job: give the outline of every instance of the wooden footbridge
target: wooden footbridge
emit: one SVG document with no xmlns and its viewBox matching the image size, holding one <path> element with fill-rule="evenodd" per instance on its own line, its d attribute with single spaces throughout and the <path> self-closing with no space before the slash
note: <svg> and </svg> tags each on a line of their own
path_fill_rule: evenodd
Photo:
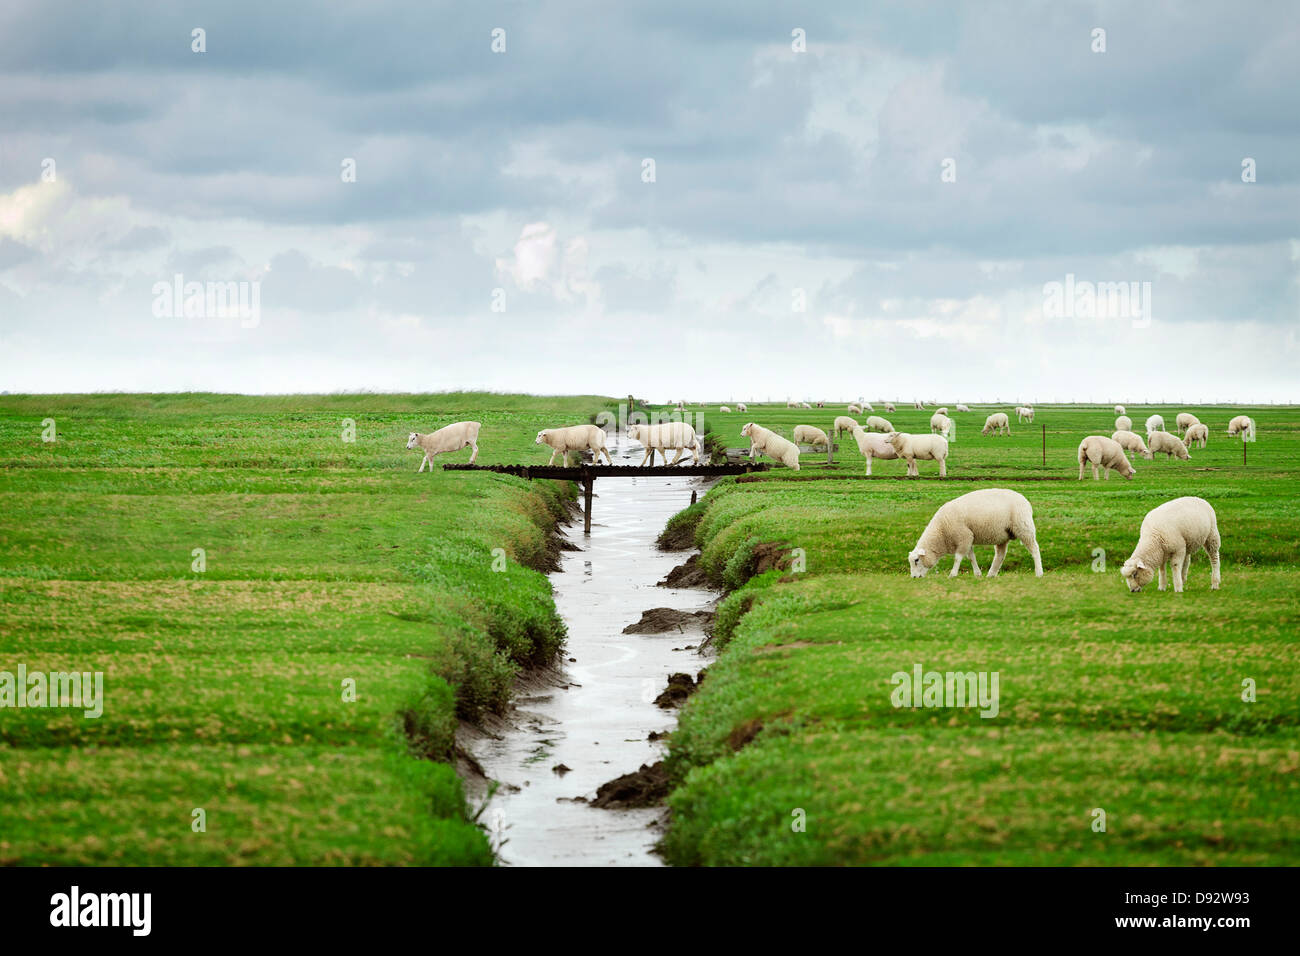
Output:
<svg viewBox="0 0 1300 956">
<path fill-rule="evenodd" d="M 592 506 L 595 479 L 599 477 L 633 477 L 656 476 L 679 477 L 720 477 L 730 475 L 740 475 L 769 470 L 769 463 L 745 461 L 737 464 L 672 465 L 604 465 L 584 463 L 576 466 L 447 464 L 442 466 L 446 471 L 482 471 L 513 475 L 527 479 L 547 479 L 576 481 L 582 486 L 584 497 L 584 534 L 590 534 Z"/>
</svg>

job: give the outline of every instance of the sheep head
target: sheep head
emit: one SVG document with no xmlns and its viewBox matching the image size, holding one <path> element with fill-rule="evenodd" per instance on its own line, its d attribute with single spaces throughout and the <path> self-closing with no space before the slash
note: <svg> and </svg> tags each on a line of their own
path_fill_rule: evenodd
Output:
<svg viewBox="0 0 1300 956">
<path fill-rule="evenodd" d="M 1123 564 L 1120 572 L 1121 576 L 1131 593 L 1137 593 L 1155 577 L 1155 570 L 1149 567 L 1140 559 L 1131 558 Z"/>
<path fill-rule="evenodd" d="M 408 435 L 408 441 L 406 446 L 407 450 L 412 449 L 416 446 L 419 437 L 419 433 L 413 432 Z"/>
</svg>

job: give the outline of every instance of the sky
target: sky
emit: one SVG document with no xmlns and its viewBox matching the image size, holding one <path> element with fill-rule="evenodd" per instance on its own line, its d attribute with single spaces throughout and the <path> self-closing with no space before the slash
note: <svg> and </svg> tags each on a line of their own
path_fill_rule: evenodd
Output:
<svg viewBox="0 0 1300 956">
<path fill-rule="evenodd" d="M 594 3 L 500 0 L 477 2 L 85 2 L 8 0 L 0 7 L 0 391 L 164 391 L 289 392 L 486 390 L 636 395 L 655 401 L 851 400 L 1300 402 L 1300 5 L 1293 2 L 787 3 L 735 0 Z"/>
</svg>

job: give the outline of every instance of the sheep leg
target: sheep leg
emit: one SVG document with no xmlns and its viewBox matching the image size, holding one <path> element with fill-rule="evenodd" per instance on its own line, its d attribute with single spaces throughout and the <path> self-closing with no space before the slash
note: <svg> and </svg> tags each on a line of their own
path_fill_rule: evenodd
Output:
<svg viewBox="0 0 1300 956">
<path fill-rule="evenodd" d="M 1220 586 L 1220 538 L 1216 531 L 1207 539 L 1206 548 L 1211 564 L 1211 590 L 1217 590 Z"/>
<path fill-rule="evenodd" d="M 939 458 L 939 477 L 946 477 L 946 458 Z"/>
<path fill-rule="evenodd" d="M 1109 476 L 1112 468 L 1108 465 L 1104 465 L 1104 478 L 1107 482 L 1109 480 Z"/>
<path fill-rule="evenodd" d="M 1164 592 L 1166 585 L 1166 578 L 1167 560 L 1162 560 L 1158 568 L 1158 590 Z"/>
<path fill-rule="evenodd" d="M 996 576 L 1002 565 L 1006 555 L 1008 547 L 1008 543 L 1004 542 L 995 547 L 995 554 L 987 576 L 990 578 Z"/>
<path fill-rule="evenodd" d="M 604 454 L 607 464 L 612 465 L 612 459 L 606 447 L 602 446 L 599 451 Z M 597 456 L 597 464 L 599 461 L 599 456 Z"/>
<path fill-rule="evenodd" d="M 1086 457 L 1080 457 L 1079 462 L 1079 471 L 1078 480 L 1083 480 L 1085 476 Z"/>
<path fill-rule="evenodd" d="M 1173 589 L 1175 593 L 1183 593 L 1183 566 L 1186 555 L 1186 549 L 1175 552 L 1171 559 L 1172 579 Z"/>
<path fill-rule="evenodd" d="M 871 476 L 872 472 L 872 456 L 869 452 L 865 457 L 866 461 L 866 465 L 865 472 L 866 476 Z"/>
<path fill-rule="evenodd" d="M 1190 569 L 1194 555 L 1193 550 L 1189 548 L 1183 563 L 1183 568 L 1182 583 L 1184 589 L 1190 574 Z"/>
<path fill-rule="evenodd" d="M 475 441 L 470 444 L 473 450 L 468 464 L 473 464 L 477 456 L 478 451 L 478 447 Z"/>
<path fill-rule="evenodd" d="M 963 552 L 959 549 L 954 554 L 954 560 L 952 569 L 950 573 L 950 577 L 957 577 L 958 575 L 963 556 Z"/>
<path fill-rule="evenodd" d="M 421 461 L 417 474 L 418 473 L 422 473 L 427 463 L 431 467 L 431 463 L 428 456 L 427 451 Z"/>
<path fill-rule="evenodd" d="M 981 572 L 975 554 L 973 540 L 972 542 L 968 547 L 968 557 L 974 573 L 975 578 L 981 578 Z"/>
<path fill-rule="evenodd" d="M 558 453 L 558 449 L 553 449 L 552 453 L 547 463 L 548 467 L 554 464 L 554 460 L 557 453 Z"/>
<path fill-rule="evenodd" d="M 671 466 L 676 466 L 683 456 L 684 452 L 684 448 L 680 446 L 675 449 L 676 453 L 674 458 L 670 465 Z M 665 460 L 667 457 L 667 453 L 665 449 Z"/>
</svg>

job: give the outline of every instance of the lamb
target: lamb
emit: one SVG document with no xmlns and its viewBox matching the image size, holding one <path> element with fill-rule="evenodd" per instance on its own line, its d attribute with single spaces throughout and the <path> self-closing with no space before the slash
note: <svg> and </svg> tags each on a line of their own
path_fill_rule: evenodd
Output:
<svg viewBox="0 0 1300 956">
<path fill-rule="evenodd" d="M 955 406 L 957 412 L 963 412 L 968 413 L 972 410 L 968 406 L 959 403 Z"/>
<path fill-rule="evenodd" d="M 838 437 L 845 431 L 851 432 L 860 427 L 859 423 L 851 417 L 847 416 L 837 416 L 834 421 L 833 429 Z"/>
<path fill-rule="evenodd" d="M 1202 423 L 1197 423 L 1188 427 L 1184 440 L 1186 447 L 1190 449 L 1191 445 L 1195 441 L 1199 442 L 1199 447 L 1204 448 L 1208 439 L 1208 426 Z"/>
<path fill-rule="evenodd" d="M 1115 431 L 1132 431 L 1132 422 L 1131 418 L 1125 415 L 1121 415 L 1115 419 Z"/>
<path fill-rule="evenodd" d="M 1241 433 L 1244 440 L 1255 440 L 1255 436 L 1256 426 L 1252 418 L 1245 415 L 1240 415 L 1233 418 L 1229 423 L 1227 433 L 1230 437 Z"/>
<path fill-rule="evenodd" d="M 829 446 L 830 440 L 824 431 L 814 426 L 808 425 L 797 425 L 793 433 L 793 439 L 796 444 L 807 444 L 815 446 Z"/>
<path fill-rule="evenodd" d="M 1114 406 L 1114 412 L 1117 416 L 1121 416 L 1126 414 L 1125 406 L 1118 404 Z"/>
<path fill-rule="evenodd" d="M 946 438 L 950 437 L 954 424 L 949 417 L 941 412 L 937 412 L 930 418 L 930 425 L 932 433 L 941 434 Z"/>
<path fill-rule="evenodd" d="M 1151 416 L 1146 420 L 1145 429 L 1149 436 L 1153 431 L 1163 431 L 1165 428 L 1163 416 L 1156 414 Z"/>
<path fill-rule="evenodd" d="M 1208 553 L 1211 564 L 1211 591 L 1220 589 L 1220 539 L 1215 510 L 1205 499 L 1193 496 L 1185 496 L 1166 502 L 1149 511 L 1141 523 L 1138 542 L 1133 553 L 1120 569 L 1121 578 L 1132 593 L 1138 592 L 1159 573 L 1158 590 L 1165 590 L 1167 571 L 1172 570 L 1173 589 L 1177 594 L 1184 591 L 1193 555 L 1202 548 Z"/>
<path fill-rule="evenodd" d="M 847 411 L 852 414 L 863 414 L 863 408 L 856 403 L 850 403 L 847 407 Z"/>
<path fill-rule="evenodd" d="M 1141 454 L 1143 458 L 1150 460 L 1153 456 L 1141 437 L 1130 430 L 1116 430 L 1110 438 L 1126 450 Z"/>
<path fill-rule="evenodd" d="M 754 458 L 757 452 L 761 452 L 781 462 L 793 470 L 799 470 L 799 453 L 797 445 L 767 429 L 750 421 L 741 430 L 742 436 L 749 437 L 751 441 L 750 458 Z"/>
<path fill-rule="evenodd" d="M 747 405 L 744 403 L 737 403 L 736 407 L 737 411 L 743 413 L 747 412 Z"/>
<path fill-rule="evenodd" d="M 889 433 L 895 430 L 891 423 L 885 419 L 874 415 L 868 417 L 865 426 L 867 430 Z"/>
<path fill-rule="evenodd" d="M 948 452 L 948 441 L 940 435 L 915 435 L 906 433 L 890 432 L 887 439 L 899 456 L 908 462 L 907 472 L 909 477 L 919 477 L 919 469 L 915 460 L 936 460 L 939 464 L 939 477 L 946 477 L 946 459 Z"/>
<path fill-rule="evenodd" d="M 719 407 L 719 413 L 731 413 L 731 409 L 727 406 L 724 405 Z"/>
<path fill-rule="evenodd" d="M 1176 427 L 1179 434 L 1184 434 L 1187 428 L 1191 426 L 1199 423 L 1199 419 L 1193 414 L 1184 412 L 1180 413 L 1176 416 Z"/>
<path fill-rule="evenodd" d="M 896 412 L 896 408 L 893 402 L 884 402 L 883 405 L 884 410 L 892 413 Z"/>
<path fill-rule="evenodd" d="M 1181 460 L 1189 460 L 1190 456 L 1185 444 L 1172 434 L 1164 431 L 1155 431 L 1148 434 L 1148 444 L 1150 451 L 1153 455 L 1157 453 L 1165 453 L 1168 458 L 1175 457 Z"/>
<path fill-rule="evenodd" d="M 1008 416 L 1004 413 L 995 413 L 987 416 L 985 425 L 982 430 L 982 435 L 988 436 L 991 432 L 998 434 L 1010 435 L 1009 420 Z"/>
<path fill-rule="evenodd" d="M 879 458 L 887 460 L 893 460 L 899 457 L 897 452 L 893 445 L 889 443 L 887 437 L 878 433 L 866 431 L 859 426 L 855 426 L 852 433 L 859 449 L 866 460 L 865 475 L 870 476 L 872 472 L 872 458 Z"/>
<path fill-rule="evenodd" d="M 1085 464 L 1091 464 L 1094 481 L 1099 478 L 1099 468 L 1104 468 L 1107 481 L 1112 468 L 1130 481 L 1136 473 L 1125 454 L 1123 448 L 1116 440 L 1099 435 L 1087 436 L 1078 447 L 1077 455 L 1079 466 L 1079 480 L 1084 480 Z"/>
<path fill-rule="evenodd" d="M 1034 418 L 1034 411 L 1032 407 L 1026 406 L 1016 406 L 1015 411 L 1018 422 L 1025 421 L 1032 423 Z"/>
<path fill-rule="evenodd" d="M 645 454 L 640 464 L 645 465 L 648 460 L 653 461 L 655 451 L 661 452 L 666 463 L 668 449 L 676 450 L 676 456 L 669 465 L 674 467 L 682 458 L 686 449 L 690 448 L 692 464 L 699 464 L 702 456 L 702 442 L 691 425 L 683 422 L 666 422 L 654 425 L 638 424 L 630 425 L 627 430 L 628 438 L 642 443 L 645 448 Z"/>
<path fill-rule="evenodd" d="M 477 440 L 482 423 L 471 421 L 462 421 L 445 426 L 432 433 L 410 432 L 406 449 L 414 449 L 417 445 L 425 452 L 417 473 L 422 472 L 427 464 L 431 472 L 433 468 L 432 458 L 439 454 L 461 450 L 467 446 L 473 449 L 469 463 L 473 465 L 478 451 Z"/>
<path fill-rule="evenodd" d="M 540 430 L 536 437 L 535 444 L 541 445 L 545 444 L 553 449 L 548 465 L 552 464 L 557 453 L 562 454 L 564 466 L 568 466 L 568 453 L 574 451 L 591 450 L 598 463 L 601 453 L 605 456 L 607 463 L 613 464 L 606 446 L 606 433 L 601 427 L 591 424 Z"/>
<path fill-rule="evenodd" d="M 974 491 L 948 501 L 937 510 L 907 557 L 912 578 L 922 578 L 945 555 L 954 554 L 954 561 L 950 577 L 957 577 L 963 556 L 968 557 L 976 578 L 981 574 L 974 551 L 974 545 L 995 545 L 995 553 L 988 572 L 989 579 L 997 575 L 1003 563 L 1010 539 L 1020 539 L 1032 556 L 1036 577 L 1044 576 L 1030 502 L 1022 494 L 1009 489 L 994 488 Z"/>
</svg>

